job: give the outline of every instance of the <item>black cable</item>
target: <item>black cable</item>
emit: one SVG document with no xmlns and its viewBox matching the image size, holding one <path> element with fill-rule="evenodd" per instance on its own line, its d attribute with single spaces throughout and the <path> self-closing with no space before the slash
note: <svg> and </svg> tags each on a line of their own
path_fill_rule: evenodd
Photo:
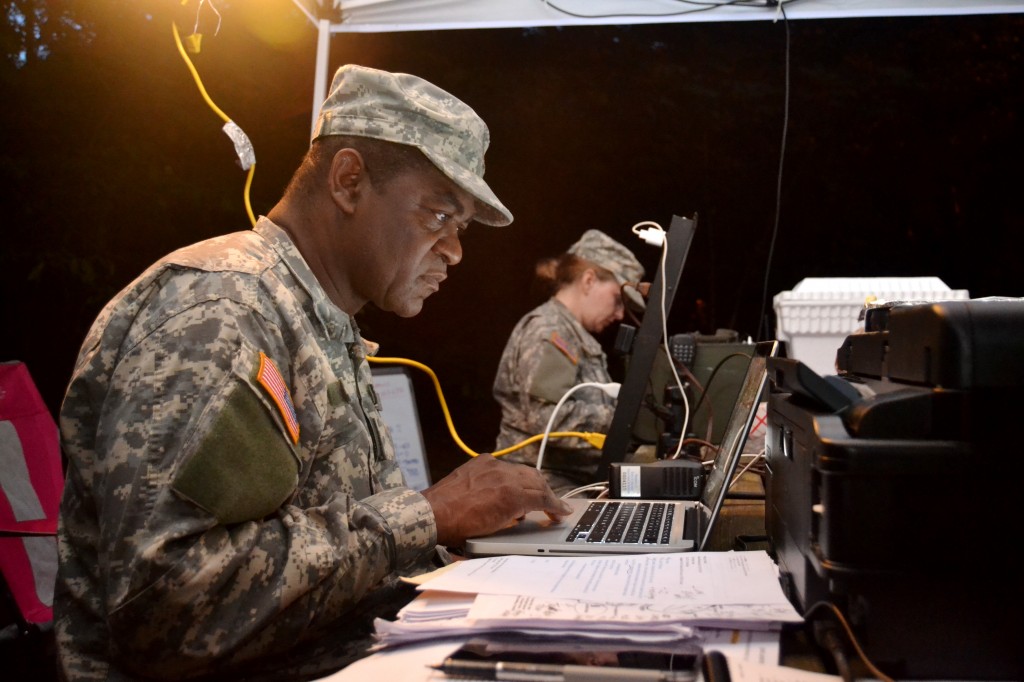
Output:
<svg viewBox="0 0 1024 682">
<path fill-rule="evenodd" d="M 805 621 L 810 621 L 812 614 L 820 609 L 824 609 L 830 612 L 837 621 L 839 626 L 859 658 L 867 668 L 870 673 L 883 682 L 893 682 L 893 679 L 877 668 L 862 649 L 852 629 L 841 609 L 831 602 L 825 601 L 818 601 L 808 608 L 803 615 Z M 837 665 L 848 665 L 844 648 L 840 644 L 838 648 L 843 650 L 841 661 L 837 661 Z M 824 629 L 824 625 L 818 626 L 823 621 L 814 621 L 815 627 L 815 636 L 817 640 L 819 626 Z M 828 649 L 829 645 L 825 642 L 820 642 Z M 844 676 L 844 680 L 852 679 Z M 835 631 L 834 623 L 831 630 Z"/>
<path fill-rule="evenodd" d="M 853 682 L 853 677 L 843 644 L 842 639 L 839 634 L 839 626 L 836 622 L 819 620 L 813 623 L 815 640 L 829 653 L 835 665 L 837 672 L 844 682 Z"/>
<path fill-rule="evenodd" d="M 784 161 L 787 139 L 789 112 L 790 88 L 790 32 L 784 8 L 784 3 L 780 3 L 779 8 L 782 15 L 785 30 L 784 91 L 784 115 L 777 180 L 776 199 L 776 207 L 773 228 L 766 261 L 761 309 L 759 314 L 757 340 L 764 340 L 767 329 L 765 312 L 768 299 L 768 284 L 774 250 L 779 228 L 781 208 L 781 195 Z"/>
<path fill-rule="evenodd" d="M 741 352 L 735 352 L 725 356 L 715 365 L 706 382 L 702 393 L 696 405 L 690 412 L 695 414 L 699 409 L 709 392 L 716 374 L 724 364 L 728 360 L 735 357 L 740 357 L 745 358 L 749 363 L 751 356 Z"/>
</svg>

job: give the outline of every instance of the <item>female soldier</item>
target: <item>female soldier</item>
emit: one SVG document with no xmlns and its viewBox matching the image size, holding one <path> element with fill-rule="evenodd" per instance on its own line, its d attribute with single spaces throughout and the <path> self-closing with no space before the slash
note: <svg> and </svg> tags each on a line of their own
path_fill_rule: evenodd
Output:
<svg viewBox="0 0 1024 682">
<path fill-rule="evenodd" d="M 551 297 L 518 321 L 502 354 L 492 392 L 502 409 L 502 420 L 495 450 L 507 448 L 544 431 L 557 404 L 572 387 L 584 382 L 611 383 L 606 355 L 595 335 L 624 317 L 623 291 L 642 304 L 636 286 L 644 275 L 644 268 L 627 248 L 599 230 L 589 230 L 561 256 L 539 262 L 536 275 L 546 285 Z M 584 439 L 560 438 L 547 441 L 541 466 L 552 489 L 559 495 L 573 488 L 598 480 L 600 452 Z M 598 388 L 586 387 L 574 391 L 559 408 L 551 431 L 606 432 L 611 423 L 615 400 Z M 534 443 L 507 454 L 506 459 L 536 466 L 540 444 Z"/>
</svg>

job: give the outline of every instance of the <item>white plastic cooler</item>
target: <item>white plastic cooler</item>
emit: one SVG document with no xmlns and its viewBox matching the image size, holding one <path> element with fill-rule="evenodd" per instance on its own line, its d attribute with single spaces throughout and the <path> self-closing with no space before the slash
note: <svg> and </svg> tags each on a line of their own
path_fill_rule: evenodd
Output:
<svg viewBox="0 0 1024 682">
<path fill-rule="evenodd" d="M 921 301 L 962 300 L 970 298 L 967 290 L 953 290 L 937 277 L 837 277 L 833 278 L 804 278 L 791 290 L 776 294 L 773 301 L 776 318 L 776 337 L 787 344 L 788 356 L 799 360 L 821 375 L 835 374 L 836 352 L 848 335 L 863 330 L 863 322 L 857 319 L 868 301 Z"/>
</svg>

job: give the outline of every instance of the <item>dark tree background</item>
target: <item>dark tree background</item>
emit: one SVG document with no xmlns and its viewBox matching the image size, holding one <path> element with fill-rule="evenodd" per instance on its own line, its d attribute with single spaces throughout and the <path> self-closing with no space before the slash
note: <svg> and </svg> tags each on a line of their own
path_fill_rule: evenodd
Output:
<svg viewBox="0 0 1024 682">
<path fill-rule="evenodd" d="M 668 227 L 673 215 L 698 216 L 698 225 L 669 332 L 735 329 L 743 335 L 774 334 L 771 297 L 810 276 L 934 276 L 975 296 L 1024 296 L 1019 238 L 1022 227 L 1021 187 L 1024 14 L 973 16 L 741 22 L 337 35 L 331 43 L 331 72 L 346 61 L 418 74 L 459 95 L 485 118 L 493 133 L 486 178 L 517 218 L 509 228 L 476 227 L 467 234 L 465 259 L 417 318 L 401 320 L 369 309 L 359 316 L 365 335 L 383 343 L 383 353 L 424 362 L 438 374 L 461 438 L 476 450 L 491 448 L 499 416 L 489 391 L 502 346 L 515 321 L 537 302 L 528 292 L 535 260 L 561 252 L 587 228 L 600 228 L 630 245 L 653 274 L 659 253 L 630 236 L 630 226 L 649 219 Z M 152 261 L 181 245 L 250 226 L 243 203 L 244 174 L 216 115 L 205 104 L 173 41 L 171 22 L 188 35 L 196 19 L 173 2 L 152 0 L 24 0 L 13 7 L 49 9 L 40 37 L 10 24 L 2 28 L 7 60 L 0 69 L 4 96 L 0 173 L 5 237 L 0 259 L 1 360 L 24 360 L 55 415 L 82 339 L 101 306 Z M 250 199 L 257 215 L 271 208 L 309 142 L 316 36 L 313 26 L 288 0 L 218 3 L 222 19 L 202 14 L 203 50 L 192 58 L 212 100 L 249 134 L 258 160 Z M 464 458 L 449 437 L 429 379 L 414 371 L 420 412 L 435 479 Z"/>
</svg>

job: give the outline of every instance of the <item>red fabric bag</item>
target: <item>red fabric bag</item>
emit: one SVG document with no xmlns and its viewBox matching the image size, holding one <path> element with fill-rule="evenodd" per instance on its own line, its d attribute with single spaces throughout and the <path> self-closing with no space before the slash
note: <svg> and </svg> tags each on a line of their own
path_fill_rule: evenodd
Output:
<svg viewBox="0 0 1024 682">
<path fill-rule="evenodd" d="M 52 601 L 57 563 L 56 533 L 59 505 L 63 487 L 63 471 L 57 425 L 47 409 L 24 363 L 14 361 L 0 363 L 0 570 L 25 620 L 29 623 L 44 623 L 52 620 Z"/>
</svg>

